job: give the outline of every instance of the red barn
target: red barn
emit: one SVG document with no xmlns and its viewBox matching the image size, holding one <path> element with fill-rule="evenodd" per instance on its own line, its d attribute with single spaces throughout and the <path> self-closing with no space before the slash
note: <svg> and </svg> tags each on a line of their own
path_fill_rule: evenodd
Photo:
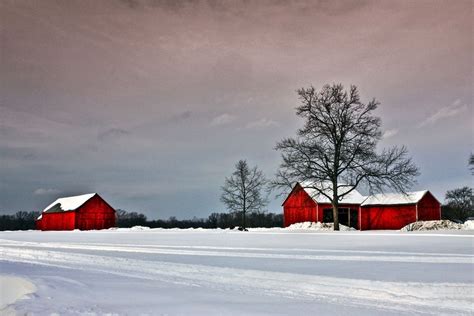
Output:
<svg viewBox="0 0 474 316">
<path fill-rule="evenodd" d="M 105 229 L 115 226 L 115 210 L 104 200 L 96 193 L 82 195 L 69 197 L 59 198 L 44 209 L 36 222 L 36 228 L 39 230 L 71 230 L 78 229 L 82 230 Z"/>
<path fill-rule="evenodd" d="M 378 229 L 399 229 L 410 223 L 420 220 L 441 220 L 441 205 L 429 191 L 410 192 L 406 195 L 402 194 L 380 194 L 369 196 L 362 196 L 357 190 L 353 190 L 339 202 L 339 220 L 340 224 L 361 230 Z M 312 188 L 312 184 L 304 183 L 297 183 L 283 203 L 285 227 L 295 223 L 308 221 L 315 222 L 333 222 L 332 208 L 329 199 Z M 351 190 L 351 186 L 339 188 L 343 191 Z M 323 190 L 330 192 L 330 186 L 322 184 L 327 187 Z"/>
</svg>

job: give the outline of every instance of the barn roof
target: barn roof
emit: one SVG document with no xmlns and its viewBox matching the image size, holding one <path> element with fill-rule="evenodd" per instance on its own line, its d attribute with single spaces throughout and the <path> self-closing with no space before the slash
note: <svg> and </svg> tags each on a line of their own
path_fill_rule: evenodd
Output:
<svg viewBox="0 0 474 316">
<path fill-rule="evenodd" d="M 371 195 L 367 197 L 365 201 L 361 204 L 362 206 L 369 205 L 386 205 L 409 204 L 415 204 L 419 202 L 428 191 L 426 190 L 423 191 L 407 192 L 407 194 L 397 193 L 386 193 Z"/>
<path fill-rule="evenodd" d="M 95 193 L 86 194 L 75 196 L 59 198 L 45 208 L 41 213 L 49 212 L 47 213 L 59 212 L 72 211 L 77 209 L 94 196 L 97 194 Z M 38 218 L 38 220 L 42 218 L 42 214 Z"/>
<path fill-rule="evenodd" d="M 308 181 L 299 183 L 305 191 L 313 200 L 319 204 L 331 203 L 329 199 L 325 196 L 312 187 L 322 188 L 323 192 L 331 196 L 332 194 L 332 184 L 329 182 L 323 182 L 316 185 L 313 183 Z M 338 203 L 345 204 L 361 204 L 366 198 L 359 193 L 355 188 L 354 190 L 349 193 L 342 198 Z M 341 184 L 341 186 L 338 190 L 339 194 L 347 192 L 353 188 L 352 186 L 348 185 Z"/>
</svg>

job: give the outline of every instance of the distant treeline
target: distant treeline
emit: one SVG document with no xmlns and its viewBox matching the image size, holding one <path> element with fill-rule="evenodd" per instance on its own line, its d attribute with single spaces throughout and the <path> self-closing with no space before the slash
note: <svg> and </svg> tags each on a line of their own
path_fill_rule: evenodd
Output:
<svg viewBox="0 0 474 316">
<path fill-rule="evenodd" d="M 20 211 L 12 215 L 0 215 L 0 231 L 7 230 L 24 230 L 35 229 L 35 219 L 41 214 L 38 212 L 32 212 Z"/>
<path fill-rule="evenodd" d="M 442 219 L 445 219 L 450 220 L 456 222 L 464 222 L 466 219 L 474 217 L 474 210 L 467 209 L 461 209 L 448 205 L 442 205 L 441 210 Z"/>
<path fill-rule="evenodd" d="M 168 219 L 148 220 L 146 216 L 143 214 L 135 212 L 129 212 L 119 209 L 117 212 L 117 227 L 147 226 L 153 228 L 234 228 L 242 225 L 242 215 L 237 213 L 213 213 L 206 218 L 198 218 L 179 220 L 175 217 L 171 217 Z M 255 212 L 246 214 L 246 227 L 283 227 L 283 216 L 284 215 L 266 212 Z"/>
</svg>

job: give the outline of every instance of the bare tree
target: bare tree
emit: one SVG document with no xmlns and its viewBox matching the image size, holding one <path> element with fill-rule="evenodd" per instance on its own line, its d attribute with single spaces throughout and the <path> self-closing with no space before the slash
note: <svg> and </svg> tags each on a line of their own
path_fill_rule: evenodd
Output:
<svg viewBox="0 0 474 316">
<path fill-rule="evenodd" d="M 473 214 L 474 210 L 474 197 L 472 188 L 466 186 L 464 187 L 447 191 L 445 198 L 447 203 L 447 207 L 453 212 L 457 219 L 464 221 Z"/>
<path fill-rule="evenodd" d="M 376 151 L 376 145 L 382 136 L 380 131 L 381 119 L 373 115 L 379 103 L 374 99 L 366 104 L 362 103 L 356 86 L 351 86 L 347 92 L 341 84 L 324 85 L 320 92 L 313 87 L 297 90 L 301 104 L 296 109 L 297 115 L 303 118 L 305 122 L 303 127 L 297 131 L 297 137 L 284 139 L 276 144 L 276 149 L 281 151 L 283 161 L 272 184 L 272 188 L 290 188 L 297 182 L 313 189 L 330 200 L 333 207 L 334 229 L 339 230 L 338 210 L 340 201 L 360 185 L 365 184 L 371 192 L 379 192 L 388 187 L 403 193 L 413 184 L 418 173 L 418 169 L 407 155 L 407 149 L 403 147 L 395 147 L 383 150 L 379 155 Z"/>
<path fill-rule="evenodd" d="M 469 164 L 469 167 L 471 171 L 471 174 L 474 175 L 474 154 L 471 153 L 468 164 Z"/>
<path fill-rule="evenodd" d="M 235 166 L 235 170 L 231 177 L 225 179 L 225 183 L 222 187 L 221 201 L 225 204 L 228 210 L 232 212 L 240 212 L 242 215 L 242 229 L 246 231 L 246 212 L 252 212 L 259 211 L 268 204 L 268 200 L 266 196 L 262 196 L 262 192 L 268 182 L 264 175 L 257 167 L 250 168 L 245 160 L 240 160 Z"/>
</svg>

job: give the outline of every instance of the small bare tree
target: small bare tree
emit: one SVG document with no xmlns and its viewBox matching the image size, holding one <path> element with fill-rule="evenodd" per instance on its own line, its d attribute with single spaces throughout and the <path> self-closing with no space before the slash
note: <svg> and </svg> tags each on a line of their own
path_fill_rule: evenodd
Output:
<svg viewBox="0 0 474 316">
<path fill-rule="evenodd" d="M 388 187 L 404 193 L 413 184 L 418 173 L 418 169 L 407 155 L 407 149 L 395 147 L 383 150 L 379 155 L 376 151 L 376 145 L 381 138 L 380 119 L 372 114 L 379 104 L 374 98 L 366 104 L 362 103 L 356 86 L 351 86 L 347 92 L 341 84 L 325 85 L 320 92 L 313 87 L 297 90 L 301 103 L 296 109 L 297 115 L 305 120 L 304 126 L 297 131 L 297 137 L 284 139 L 275 146 L 277 150 L 281 151 L 283 161 L 272 184 L 273 188 L 290 188 L 297 182 L 313 189 L 330 200 L 333 207 L 334 229 L 339 231 L 339 223 L 338 214 L 339 202 L 361 184 L 365 184 L 371 192 L 377 191 L 381 192 L 383 188 Z"/>
<path fill-rule="evenodd" d="M 469 165 L 470 171 L 471 169 L 471 174 L 474 175 L 474 154 L 471 153 L 469 159 L 468 163 Z"/>
<path fill-rule="evenodd" d="M 268 201 L 267 197 L 261 194 L 268 182 L 262 171 L 258 170 L 257 166 L 250 168 L 245 160 L 240 160 L 235 166 L 235 170 L 231 177 L 225 179 L 225 183 L 222 187 L 221 201 L 225 204 L 228 210 L 232 212 L 240 212 L 242 215 L 242 229 L 246 231 L 246 213 L 249 212 L 259 211 L 267 205 Z"/>
<path fill-rule="evenodd" d="M 447 207 L 453 212 L 457 219 L 464 221 L 469 217 L 473 215 L 474 209 L 474 198 L 473 189 L 469 187 L 465 186 L 465 187 L 447 191 L 445 198 L 447 203 Z"/>
</svg>

